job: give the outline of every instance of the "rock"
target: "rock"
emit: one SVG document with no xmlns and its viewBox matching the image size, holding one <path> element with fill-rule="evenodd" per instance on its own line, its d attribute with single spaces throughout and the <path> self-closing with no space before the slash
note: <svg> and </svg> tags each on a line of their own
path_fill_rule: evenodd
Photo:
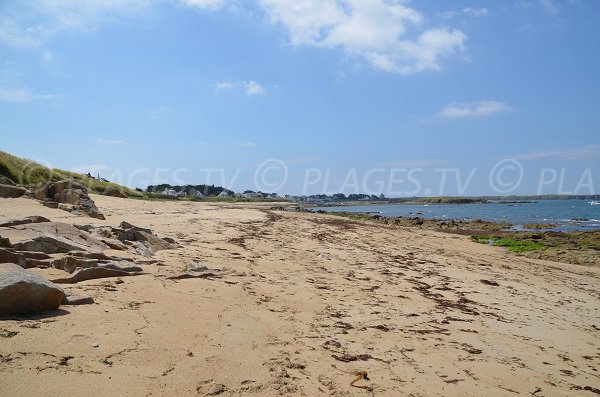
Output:
<svg viewBox="0 0 600 397">
<path fill-rule="evenodd" d="M 99 347 L 99 343 L 97 342 L 92 342 L 91 346 L 95 348 L 98 348 Z"/>
<path fill-rule="evenodd" d="M 231 269 L 223 268 L 225 269 L 210 269 L 205 266 L 195 262 L 191 262 L 186 268 L 186 272 L 180 273 L 167 277 L 167 279 L 175 280 L 193 278 L 212 279 L 217 278 L 221 278 L 227 275 L 243 275 L 243 273 L 239 273 Z"/>
<path fill-rule="evenodd" d="M 4 184 L 0 184 L 0 198 L 17 198 L 23 196 L 27 190 L 25 188 Z"/>
<path fill-rule="evenodd" d="M 90 268 L 81 268 L 74 271 L 70 277 L 57 279 L 53 280 L 53 282 L 61 284 L 72 284 L 83 281 L 94 279 L 127 276 L 132 276 L 141 274 L 142 268 L 132 266 L 124 269 L 117 265 L 112 264 L 110 267 L 106 265 Z"/>
<path fill-rule="evenodd" d="M 37 275 L 26 270 L 17 265 L 4 263 L 0 265 L 0 315 L 5 315 L 36 312 L 54 310 L 58 309 L 65 298 L 65 294 L 62 288 Z"/>
<path fill-rule="evenodd" d="M 24 268 L 38 267 L 44 259 L 45 260 L 50 259 L 50 257 L 43 253 L 25 251 L 23 252 L 16 252 L 13 248 L 8 249 L 0 248 L 0 263 L 11 263 L 16 264 Z M 43 264 L 48 265 L 49 261 Z"/>
<path fill-rule="evenodd" d="M 21 254 L 8 249 L 0 248 L 0 263 L 10 263 L 15 264 L 23 268 L 26 266 L 25 257 Z"/>
<path fill-rule="evenodd" d="M 160 250 L 177 248 L 176 244 L 173 243 L 154 235 L 150 229 L 143 228 L 135 226 L 127 222 L 122 221 L 119 228 L 112 229 L 118 240 L 124 243 L 134 242 L 132 245 L 140 255 L 147 256 L 151 256 L 156 252 Z"/>
<path fill-rule="evenodd" d="M 12 247 L 18 251 L 28 251 L 43 252 L 47 254 L 62 253 L 66 253 L 70 251 L 77 251 L 100 252 L 109 247 L 89 234 L 71 225 L 58 222 L 43 222 L 39 223 L 25 224 L 14 226 L 10 228 L 0 228 L 0 234 L 9 238 L 13 243 Z"/>
<path fill-rule="evenodd" d="M 41 252 L 49 254 L 60 253 L 65 253 L 74 250 L 82 249 L 83 247 L 66 239 L 61 237 L 45 236 L 40 236 L 35 239 L 13 244 L 13 248 L 17 250 L 23 250 Z"/>
<path fill-rule="evenodd" d="M 0 236 L 0 247 L 12 248 L 12 245 L 9 238 L 5 238 Z"/>
<path fill-rule="evenodd" d="M 65 298 L 62 303 L 64 305 L 78 305 L 93 304 L 94 302 L 93 298 L 89 296 L 85 295 L 78 295 L 68 290 L 65 290 Z"/>
<path fill-rule="evenodd" d="M 55 268 L 64 270 L 69 273 L 73 273 L 77 268 L 89 268 L 98 266 L 98 260 L 94 259 L 90 259 L 80 258 L 68 255 L 61 258 L 56 259 L 52 262 L 52 266 Z"/>
<path fill-rule="evenodd" d="M 45 200 L 54 201 L 60 203 L 73 205 L 73 208 L 62 206 L 71 212 L 74 209 L 82 211 L 92 217 L 100 219 L 105 219 L 103 214 L 99 211 L 92 199 L 90 198 L 86 187 L 70 180 L 57 181 L 59 182 L 42 183 L 36 186 L 33 191 L 34 196 L 39 200 Z"/>
<path fill-rule="evenodd" d="M 108 185 L 104 192 L 104 195 L 121 198 L 127 198 L 128 196 L 123 192 L 117 188 L 111 185 Z"/>
<path fill-rule="evenodd" d="M 15 186 L 16 185 L 14 181 L 8 177 L 4 175 L 0 175 L 0 184 Z"/>
<path fill-rule="evenodd" d="M 44 217 L 35 215 L 36 216 L 29 216 L 24 218 L 13 220 L 8 221 L 0 224 L 0 227 L 8 227 L 25 224 L 36 223 L 46 222 L 50 222 L 50 220 Z"/>
<path fill-rule="evenodd" d="M 42 204 L 47 207 L 49 208 L 56 209 L 59 207 L 59 203 L 54 201 L 43 201 Z"/>
</svg>

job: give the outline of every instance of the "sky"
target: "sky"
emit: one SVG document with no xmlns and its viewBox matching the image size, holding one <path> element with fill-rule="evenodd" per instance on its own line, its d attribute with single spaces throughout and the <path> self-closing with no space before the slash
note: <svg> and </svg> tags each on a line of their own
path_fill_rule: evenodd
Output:
<svg viewBox="0 0 600 397">
<path fill-rule="evenodd" d="M 132 187 L 163 183 L 222 185 L 236 191 L 255 190 L 285 194 L 362 193 L 392 196 L 547 194 L 600 194 L 600 2 L 594 0 L 418 1 L 368 0 L 91 0 L 41 0 L 36 2 L 0 0 L 0 149 L 60 169 L 89 172 Z"/>
</svg>

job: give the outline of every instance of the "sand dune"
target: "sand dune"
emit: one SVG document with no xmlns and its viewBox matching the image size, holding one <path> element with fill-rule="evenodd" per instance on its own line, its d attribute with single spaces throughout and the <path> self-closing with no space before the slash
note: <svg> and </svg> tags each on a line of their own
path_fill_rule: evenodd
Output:
<svg viewBox="0 0 600 397">
<path fill-rule="evenodd" d="M 183 248 L 156 252 L 160 265 L 141 264 L 147 274 L 133 277 L 92 280 L 76 284 L 72 289 L 92 296 L 96 304 L 64 307 L 61 311 L 0 320 L 0 396 L 62 395 L 153 396 L 221 395 L 390 396 L 556 396 L 600 394 L 600 269 L 529 259 L 506 253 L 500 248 L 471 243 L 467 237 L 346 220 L 331 216 L 268 210 L 271 205 L 144 201 L 92 196 L 107 219 L 103 221 L 44 207 L 33 199 L 0 199 L 0 221 L 34 214 L 73 224 L 118 224 L 123 220 L 175 239 Z M 212 269 L 232 269 L 221 278 L 169 280 L 194 260 Z M 355 371 L 367 371 L 370 379 L 355 383 L 369 388 L 350 387 Z M 50 278 L 65 274 L 58 269 L 33 269 L 37 273 Z"/>
</svg>

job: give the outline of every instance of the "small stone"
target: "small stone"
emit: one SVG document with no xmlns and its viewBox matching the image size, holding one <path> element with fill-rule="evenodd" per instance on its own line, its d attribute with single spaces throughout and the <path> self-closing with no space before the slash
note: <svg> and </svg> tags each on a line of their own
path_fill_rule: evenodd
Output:
<svg viewBox="0 0 600 397">
<path fill-rule="evenodd" d="M 92 342 L 91 346 L 95 348 L 98 348 L 99 347 L 99 343 L 97 342 Z"/>
</svg>

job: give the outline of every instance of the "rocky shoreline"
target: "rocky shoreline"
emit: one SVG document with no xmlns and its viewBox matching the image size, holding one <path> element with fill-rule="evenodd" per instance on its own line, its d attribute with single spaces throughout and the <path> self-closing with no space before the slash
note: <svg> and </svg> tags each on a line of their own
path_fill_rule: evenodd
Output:
<svg viewBox="0 0 600 397">
<path fill-rule="evenodd" d="M 473 239 L 478 242 L 488 242 L 494 245 L 494 240 L 507 239 L 512 240 L 517 244 L 521 242 L 530 244 L 531 249 L 515 252 L 516 254 L 538 259 L 542 259 L 581 265 L 600 266 L 600 231 L 566 231 L 562 232 L 543 230 L 557 226 L 546 224 L 528 224 L 523 226 L 529 229 L 535 229 L 523 231 L 510 230 L 514 225 L 507 223 L 494 222 L 481 220 L 441 220 L 416 217 L 398 217 L 390 218 L 370 213 L 312 211 L 316 213 L 347 218 L 351 220 L 372 222 L 391 226 L 423 229 L 463 235 L 478 236 L 489 236 L 489 239 Z"/>
</svg>

